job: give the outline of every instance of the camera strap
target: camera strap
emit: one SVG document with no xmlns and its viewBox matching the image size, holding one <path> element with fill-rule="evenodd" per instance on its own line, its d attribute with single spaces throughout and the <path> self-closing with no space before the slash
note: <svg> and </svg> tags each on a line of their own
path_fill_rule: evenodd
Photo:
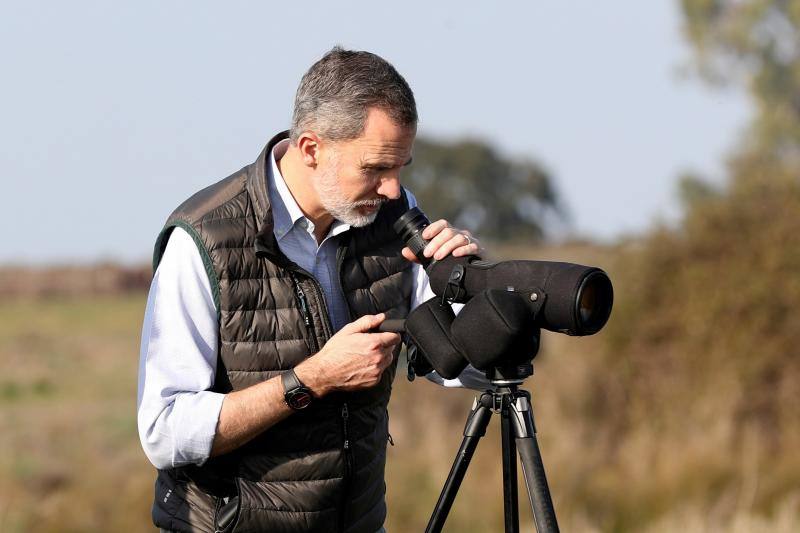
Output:
<svg viewBox="0 0 800 533">
<path fill-rule="evenodd" d="M 466 295 L 466 291 L 464 287 L 465 267 L 461 264 L 456 264 L 450 274 L 446 287 L 442 294 L 441 305 L 451 304 L 459 300 L 462 296 Z"/>
</svg>

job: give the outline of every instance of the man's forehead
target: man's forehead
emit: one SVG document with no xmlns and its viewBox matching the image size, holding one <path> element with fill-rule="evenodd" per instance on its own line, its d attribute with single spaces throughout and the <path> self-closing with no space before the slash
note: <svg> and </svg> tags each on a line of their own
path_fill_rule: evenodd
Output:
<svg viewBox="0 0 800 533">
<path fill-rule="evenodd" d="M 353 146 L 356 150 L 358 158 L 361 162 L 367 164 L 390 163 L 391 165 L 404 164 L 411 158 L 414 136 L 413 135 L 400 139 L 377 139 L 375 140 L 362 138 Z"/>
<path fill-rule="evenodd" d="M 411 156 L 411 152 L 416 132 L 416 127 L 399 125 L 382 109 L 370 109 L 362 134 L 359 138 L 354 140 L 354 147 L 357 151 L 360 160 L 368 164 L 381 163 L 404 164 Z"/>
</svg>

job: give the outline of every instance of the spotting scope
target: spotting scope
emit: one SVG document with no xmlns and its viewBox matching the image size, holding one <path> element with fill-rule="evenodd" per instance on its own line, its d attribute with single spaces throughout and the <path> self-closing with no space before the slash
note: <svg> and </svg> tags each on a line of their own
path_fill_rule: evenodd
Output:
<svg viewBox="0 0 800 533">
<path fill-rule="evenodd" d="M 438 261 L 424 256 L 423 251 L 428 243 L 422 236 L 422 232 L 430 223 L 422 211 L 415 207 L 403 214 L 394 224 L 395 231 L 423 265 L 430 279 L 432 289 L 436 294 L 452 303 L 464 303 L 487 290 L 499 290 L 517 293 L 531 310 L 535 320 L 535 326 L 552 331 L 578 336 L 595 334 L 606 324 L 611 312 L 613 301 L 613 287 L 607 274 L 599 268 L 564 262 L 521 260 L 494 262 L 485 261 L 477 256 L 454 257 L 450 256 Z"/>
</svg>

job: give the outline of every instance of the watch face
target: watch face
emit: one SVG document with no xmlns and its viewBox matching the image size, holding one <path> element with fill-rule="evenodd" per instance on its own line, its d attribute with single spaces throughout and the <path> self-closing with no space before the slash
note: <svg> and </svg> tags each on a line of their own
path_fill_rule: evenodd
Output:
<svg viewBox="0 0 800 533">
<path fill-rule="evenodd" d="M 286 399 L 287 403 L 291 408 L 296 409 L 302 409 L 306 407 L 311 403 L 312 397 L 310 393 L 306 390 L 300 389 L 295 390 L 291 391 L 286 395 Z"/>
</svg>

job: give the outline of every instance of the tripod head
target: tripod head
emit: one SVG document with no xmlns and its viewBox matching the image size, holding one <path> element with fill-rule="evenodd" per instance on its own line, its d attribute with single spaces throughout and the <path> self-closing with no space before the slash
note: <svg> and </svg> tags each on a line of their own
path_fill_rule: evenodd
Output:
<svg viewBox="0 0 800 533">
<path fill-rule="evenodd" d="M 520 383 L 533 374 L 532 362 L 539 350 L 541 331 L 530 318 L 530 313 L 514 292 L 488 289 L 471 300 L 458 316 L 454 314 L 449 301 L 434 297 L 422 304 L 410 313 L 407 320 L 391 319 L 384 321 L 376 330 L 401 333 L 405 334 L 408 347 L 408 376 L 411 381 L 418 375 L 425 375 L 434 370 L 443 378 L 450 379 L 457 377 L 469 363 L 486 374 L 488 380 L 499 384 Z"/>
<path fill-rule="evenodd" d="M 485 372 L 487 379 L 497 388 L 501 387 L 518 386 L 522 384 L 526 378 L 530 377 L 534 373 L 532 360 L 529 362 L 511 366 L 494 367 Z"/>
</svg>

